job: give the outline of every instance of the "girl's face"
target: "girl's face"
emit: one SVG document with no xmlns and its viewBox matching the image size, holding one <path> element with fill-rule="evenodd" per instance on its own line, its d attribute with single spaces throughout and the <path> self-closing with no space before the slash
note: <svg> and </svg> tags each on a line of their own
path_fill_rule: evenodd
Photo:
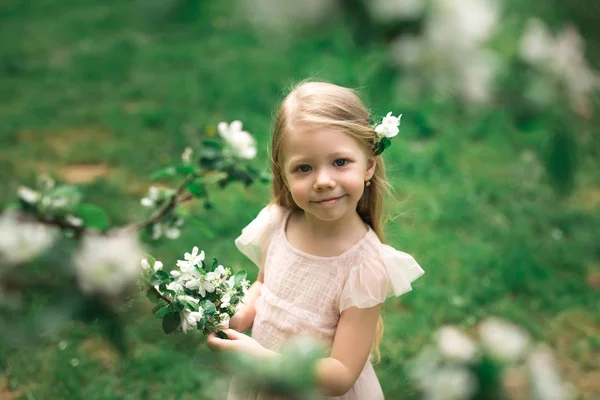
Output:
<svg viewBox="0 0 600 400">
<path fill-rule="evenodd" d="M 375 161 L 359 143 L 355 138 L 343 132 L 329 128 L 322 128 L 313 130 L 298 130 L 286 133 L 283 139 L 282 146 L 283 172 L 286 183 L 296 204 L 307 213 L 323 221 L 336 221 L 347 216 L 355 216 L 357 204 L 363 193 L 366 181 L 372 178 L 375 168 Z"/>
</svg>

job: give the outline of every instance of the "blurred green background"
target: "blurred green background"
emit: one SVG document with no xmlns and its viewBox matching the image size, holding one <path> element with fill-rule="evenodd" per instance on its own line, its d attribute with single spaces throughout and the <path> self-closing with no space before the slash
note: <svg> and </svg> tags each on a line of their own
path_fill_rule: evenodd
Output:
<svg viewBox="0 0 600 400">
<path fill-rule="evenodd" d="M 258 30 L 244 18 L 262 10 L 245 10 L 232 0 L 98 1 L 11 0 L 0 3 L 0 205 L 14 199 L 18 184 L 32 184 L 42 171 L 64 182 L 80 184 L 86 200 L 108 209 L 112 224 L 120 225 L 144 218 L 139 202 L 150 184 L 150 173 L 179 158 L 185 147 L 214 132 L 217 122 L 239 119 L 258 140 L 260 150 L 254 166 L 266 170 L 271 117 L 288 86 L 308 76 L 355 88 L 376 116 L 392 111 L 404 114 L 400 137 L 385 154 L 395 198 L 388 203 L 392 218 L 386 228 L 390 244 L 413 255 L 426 271 L 411 293 L 386 303 L 382 361 L 376 368 L 387 399 L 417 398 L 404 371 L 405 361 L 421 349 L 442 324 L 456 324 L 469 329 L 486 316 L 497 315 L 515 321 L 554 348 L 563 373 L 587 399 L 600 399 L 600 189 L 597 97 L 591 96 L 591 112 L 583 118 L 560 99 L 548 107 L 528 107 L 518 93 L 526 77 L 513 70 L 515 47 L 527 19 L 533 15 L 545 20 L 554 32 L 573 21 L 586 42 L 585 53 L 591 67 L 600 65 L 599 6 L 583 1 L 504 1 L 497 31 L 491 43 L 505 61 L 496 100 L 472 107 L 453 95 L 423 91 L 419 96 L 408 89 L 408 75 L 390 61 L 390 43 L 400 32 L 419 32 L 420 20 L 398 23 L 379 23 L 366 17 L 360 1 L 341 1 L 338 9 L 313 24 L 279 30 Z M 133 299 L 125 311 L 133 354 L 121 360 L 104 338 L 100 327 L 60 321 L 61 327 L 15 348 L 2 345 L 1 399 L 211 399 L 228 382 L 216 369 L 203 340 L 193 335 L 163 335 L 158 321 L 148 314 L 150 304 L 143 298 Z M 208 212 L 199 204 L 189 204 L 191 212 L 204 220 L 212 234 L 187 228 L 180 239 L 147 245 L 154 255 L 167 263 L 197 245 L 233 269 L 246 268 L 253 279 L 257 272 L 235 248 L 232 240 L 269 200 L 269 187 L 257 184 L 247 189 L 238 184 L 223 191 L 211 190 L 211 199 L 217 206 Z M 46 299 L 41 295 L 30 300 L 28 313 L 43 307 Z"/>
</svg>

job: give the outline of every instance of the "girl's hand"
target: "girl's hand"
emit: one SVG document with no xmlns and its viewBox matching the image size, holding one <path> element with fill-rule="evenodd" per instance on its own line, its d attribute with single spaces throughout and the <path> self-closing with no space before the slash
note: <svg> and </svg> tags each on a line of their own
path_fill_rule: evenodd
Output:
<svg viewBox="0 0 600 400">
<path fill-rule="evenodd" d="M 235 352 L 240 352 L 260 359 L 275 356 L 277 353 L 271 351 L 265 348 L 252 338 L 246 335 L 232 329 L 227 329 L 222 332 L 225 332 L 230 340 L 218 338 L 215 333 L 212 333 L 207 336 L 207 345 L 211 351 L 222 353 L 226 357 Z M 230 373 L 219 363 L 216 368 L 223 372 Z"/>
<path fill-rule="evenodd" d="M 229 322 L 229 327 L 233 330 L 240 332 L 246 332 L 252 327 L 253 321 L 249 318 L 249 314 L 246 307 L 244 307 L 234 314 L 231 318 Z"/>
</svg>

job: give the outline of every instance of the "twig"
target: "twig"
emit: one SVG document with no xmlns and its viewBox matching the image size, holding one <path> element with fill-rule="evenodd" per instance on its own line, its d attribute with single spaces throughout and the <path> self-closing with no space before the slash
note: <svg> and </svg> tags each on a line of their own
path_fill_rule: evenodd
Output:
<svg viewBox="0 0 600 400">
<path fill-rule="evenodd" d="M 164 300 L 169 304 L 172 304 L 172 302 L 167 298 L 162 295 L 153 285 L 149 284 L 148 283 L 148 287 L 153 290 L 154 293 L 158 295 L 157 296 Z"/>
<path fill-rule="evenodd" d="M 186 194 L 182 196 L 183 193 L 187 187 L 187 185 L 193 181 L 197 177 L 193 175 L 186 178 L 186 179 L 173 195 L 169 201 L 166 206 L 165 206 L 147 220 L 136 223 L 131 225 L 124 229 L 140 230 L 158 221 L 178 204 L 185 202 L 189 200 L 193 197 L 190 193 L 186 193 Z"/>
</svg>

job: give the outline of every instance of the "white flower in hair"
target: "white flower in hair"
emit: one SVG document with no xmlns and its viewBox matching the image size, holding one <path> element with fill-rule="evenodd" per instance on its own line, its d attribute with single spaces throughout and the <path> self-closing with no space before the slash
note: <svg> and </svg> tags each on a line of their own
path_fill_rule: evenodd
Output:
<svg viewBox="0 0 600 400">
<path fill-rule="evenodd" d="M 392 112 L 389 112 L 383 119 L 381 124 L 377 125 L 375 129 L 376 133 L 380 136 L 384 136 L 390 138 L 394 137 L 399 133 L 399 129 L 400 121 L 402 114 L 396 117 L 392 115 Z"/>
<path fill-rule="evenodd" d="M 247 132 L 242 130 L 242 122 L 237 120 L 228 125 L 225 121 L 218 124 L 218 130 L 221 137 L 226 140 L 235 155 L 244 159 L 252 159 L 257 155 L 256 143 L 253 137 Z"/>
</svg>

